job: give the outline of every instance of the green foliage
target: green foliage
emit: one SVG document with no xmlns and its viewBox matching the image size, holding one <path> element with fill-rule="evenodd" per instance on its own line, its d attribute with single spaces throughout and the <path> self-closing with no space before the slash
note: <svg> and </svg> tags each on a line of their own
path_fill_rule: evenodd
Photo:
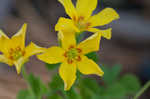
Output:
<svg viewBox="0 0 150 99">
<path fill-rule="evenodd" d="M 86 56 L 90 59 L 91 59 L 97 63 L 99 59 L 99 58 L 96 52 L 90 52 L 92 53 L 88 53 Z"/>
<path fill-rule="evenodd" d="M 28 84 L 28 89 L 20 91 L 17 96 L 17 99 L 43 99 L 44 96 L 44 99 L 125 99 L 128 97 L 126 96 L 131 96 L 135 94 L 141 87 L 139 81 L 136 76 L 135 76 L 131 74 L 126 74 L 122 76 L 120 76 L 121 69 L 121 65 L 120 65 L 116 64 L 118 65 L 112 66 L 112 68 L 108 68 L 107 66 L 103 66 L 101 67 L 104 72 L 104 76 L 100 79 L 99 77 L 93 78 L 89 77 L 85 77 L 79 72 L 77 72 L 77 78 L 76 82 L 69 91 L 64 91 L 64 84 L 62 80 L 58 74 L 54 74 L 52 77 L 51 81 L 47 84 L 49 85 L 47 86 L 41 81 L 39 77 L 35 77 L 33 74 L 27 75 L 24 70 L 24 68 L 22 72 L 24 77 Z M 94 52 L 87 54 L 87 57 L 95 61 L 96 62 L 98 61 L 98 57 L 96 53 Z M 56 69 L 60 64 L 46 64 L 47 69 L 51 71 L 52 70 Z"/>
<path fill-rule="evenodd" d="M 134 94 L 136 92 L 140 89 L 140 85 L 139 81 L 136 76 L 135 76 L 131 74 L 126 74 L 128 75 L 124 75 L 120 80 L 120 83 L 124 86 L 126 91 L 130 94 Z"/>
<path fill-rule="evenodd" d="M 47 99 L 63 99 L 60 95 L 56 93 L 52 93 L 51 95 L 47 96 Z"/>
<path fill-rule="evenodd" d="M 46 65 L 45 65 L 48 70 L 53 70 L 59 67 L 60 65 L 60 63 L 54 64 L 50 64 L 46 63 Z"/>
<path fill-rule="evenodd" d="M 128 95 L 129 96 L 133 96 L 141 87 L 139 81 L 136 76 L 135 76 L 131 74 L 127 74 L 120 77 L 119 76 L 121 71 L 121 67 L 120 65 L 116 65 L 111 68 L 104 66 L 101 68 L 103 69 L 105 73 L 103 79 L 87 77 L 83 77 L 81 73 L 77 72 L 77 78 L 76 82 L 69 91 L 64 91 L 64 84 L 62 80 L 58 74 L 53 75 L 51 80 L 48 84 L 48 86 L 44 85 L 40 79 L 41 78 L 35 77 L 33 74 L 27 75 L 24 73 L 25 80 L 26 79 L 29 86 L 29 88 L 25 90 L 22 90 L 18 93 L 17 98 L 18 99 L 42 99 L 43 95 L 45 98 L 43 99 L 126 99 Z M 56 64 L 53 65 L 56 66 Z"/>
<path fill-rule="evenodd" d="M 34 75 L 30 74 L 27 79 L 30 89 L 30 90 L 35 97 L 40 97 L 45 93 L 47 92 L 47 88 L 46 88 L 45 84 L 43 84 L 39 77 L 35 77 Z"/>
<path fill-rule="evenodd" d="M 125 87 L 124 89 L 124 85 L 123 87 L 119 82 L 115 82 L 117 83 L 114 83 L 110 85 L 107 86 L 107 89 L 104 90 L 105 94 L 102 96 L 100 96 L 104 99 L 124 99 L 128 92 L 126 92 Z"/>
<path fill-rule="evenodd" d="M 81 99 L 81 96 L 80 96 L 78 91 L 73 87 L 73 88 L 70 89 L 72 90 L 67 91 L 65 94 L 67 98 L 68 99 Z"/>
<path fill-rule="evenodd" d="M 116 81 L 119 77 L 118 77 L 121 71 L 121 65 L 117 64 L 111 68 L 106 67 L 108 66 L 103 66 L 101 67 L 104 72 L 105 73 L 103 77 L 104 81 L 104 83 L 109 84 L 111 84 Z"/>
<path fill-rule="evenodd" d="M 34 99 L 34 98 L 28 90 L 22 90 L 18 93 L 17 98 L 18 99 Z"/>
<path fill-rule="evenodd" d="M 43 95 L 44 96 L 48 91 L 48 90 L 45 84 L 41 81 L 39 77 L 36 77 L 32 74 L 27 75 L 23 69 L 23 75 L 26 80 L 28 85 L 28 89 L 25 90 L 21 90 L 18 95 L 17 98 L 18 99 L 41 99 Z"/>
<path fill-rule="evenodd" d="M 48 85 L 51 90 L 55 91 L 59 90 L 63 90 L 63 82 L 58 74 L 54 75 L 51 82 L 50 81 Z"/>
</svg>

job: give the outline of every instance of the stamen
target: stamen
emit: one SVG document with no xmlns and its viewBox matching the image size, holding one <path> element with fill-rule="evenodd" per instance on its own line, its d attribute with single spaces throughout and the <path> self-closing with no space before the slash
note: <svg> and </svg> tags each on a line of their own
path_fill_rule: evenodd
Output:
<svg viewBox="0 0 150 99">
<path fill-rule="evenodd" d="M 74 20 L 76 23 L 77 19 L 76 16 L 73 16 L 72 20 L 73 18 L 73 22 Z"/>
<path fill-rule="evenodd" d="M 14 51 L 11 47 L 10 49 L 10 53 L 11 55 Z"/>
<path fill-rule="evenodd" d="M 17 51 L 21 51 L 21 48 L 19 47 L 16 48 Z"/>
<path fill-rule="evenodd" d="M 81 57 L 79 55 L 76 60 L 79 61 L 81 61 Z"/>
<path fill-rule="evenodd" d="M 9 56 L 10 61 L 11 60 L 14 60 L 13 56 Z"/>
<path fill-rule="evenodd" d="M 65 51 L 64 56 L 67 57 L 67 52 L 66 53 Z"/>
<path fill-rule="evenodd" d="M 78 53 L 81 53 L 83 51 L 81 49 L 77 48 Z"/>
<path fill-rule="evenodd" d="M 76 47 L 71 45 L 68 49 L 63 55 L 67 60 L 68 64 L 72 64 L 74 60 L 75 61 L 81 61 L 81 59 L 80 55 L 82 51 L 80 48 L 76 48 Z"/>
<path fill-rule="evenodd" d="M 25 51 L 23 50 L 18 46 L 19 47 L 13 48 L 15 49 L 11 48 L 10 47 L 9 53 L 9 57 L 7 57 L 11 60 L 17 60 L 21 57 L 25 55 Z"/>
<path fill-rule="evenodd" d="M 73 62 L 73 60 L 71 59 L 69 59 L 67 60 L 68 64 L 72 64 Z"/>
<path fill-rule="evenodd" d="M 69 50 L 75 47 L 72 45 L 69 47 Z"/>
<path fill-rule="evenodd" d="M 86 23 L 86 28 L 90 28 L 88 27 L 92 24 L 90 23 Z"/>
<path fill-rule="evenodd" d="M 84 20 L 84 17 L 82 16 L 81 15 L 78 19 L 78 21 L 80 21 Z"/>
<path fill-rule="evenodd" d="M 22 51 L 22 55 L 24 56 L 25 55 L 25 51 Z"/>
</svg>

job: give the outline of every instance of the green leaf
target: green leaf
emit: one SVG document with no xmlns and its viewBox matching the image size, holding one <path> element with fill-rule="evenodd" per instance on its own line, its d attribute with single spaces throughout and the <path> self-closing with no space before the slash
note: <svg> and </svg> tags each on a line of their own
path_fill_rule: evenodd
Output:
<svg viewBox="0 0 150 99">
<path fill-rule="evenodd" d="M 100 87 L 95 79 L 89 78 L 86 78 L 82 79 L 82 82 L 83 86 L 87 87 L 88 89 L 95 93 L 101 92 L 100 91 Z"/>
<path fill-rule="evenodd" d="M 63 99 L 58 93 L 54 93 L 52 94 L 45 99 Z"/>
<path fill-rule="evenodd" d="M 101 98 L 101 93 L 99 94 L 93 94 L 92 98 L 90 99 L 103 99 L 105 98 Z"/>
<path fill-rule="evenodd" d="M 39 97 L 43 97 L 41 96 L 47 92 L 47 88 L 46 87 L 40 79 L 39 77 L 36 77 L 32 74 L 30 74 L 27 78 L 28 86 L 29 84 L 29 89 L 32 94 L 33 95 L 34 95 L 36 99 L 41 98 Z"/>
<path fill-rule="evenodd" d="M 99 61 L 99 57 L 96 52 L 92 52 L 85 55 L 90 59 L 91 59 L 97 63 Z"/>
<path fill-rule="evenodd" d="M 28 85 L 29 86 L 28 91 L 29 95 L 30 94 L 31 97 L 32 95 L 32 99 L 41 99 L 42 98 L 42 94 L 43 95 L 48 92 L 48 91 L 45 85 L 40 79 L 39 77 L 36 77 L 32 74 L 28 75 L 25 71 L 25 69 L 23 66 L 22 70 L 22 74 Z M 25 92 L 28 93 L 25 91 L 24 91 L 22 92 L 20 93 L 24 94 L 22 93 L 24 92 L 25 95 Z"/>
<path fill-rule="evenodd" d="M 30 93 L 28 90 L 23 90 L 19 91 L 19 92 L 16 98 L 19 99 L 34 99 L 34 98 Z"/>
<path fill-rule="evenodd" d="M 115 65 L 111 68 L 107 68 L 109 67 L 103 66 L 101 67 L 104 72 L 104 76 L 103 77 L 104 83 L 108 84 L 112 84 L 114 82 L 118 80 L 119 75 L 121 71 L 121 65 Z"/>
<path fill-rule="evenodd" d="M 46 63 L 46 68 L 49 70 L 53 70 L 59 67 L 60 65 L 60 63 L 54 64 L 50 64 Z"/>
<path fill-rule="evenodd" d="M 120 83 L 124 86 L 127 92 L 127 94 L 134 94 L 139 91 L 139 90 L 141 87 L 140 83 L 136 76 L 135 76 L 131 74 L 127 74 L 120 79 Z"/>
<path fill-rule="evenodd" d="M 82 86 L 80 86 L 80 94 L 82 98 L 83 99 L 91 99 L 94 93 L 87 88 Z"/>
<path fill-rule="evenodd" d="M 67 90 L 66 95 L 68 99 L 81 99 L 81 97 L 77 91 L 76 92 L 75 87 L 73 87 L 68 91 Z"/>
<path fill-rule="evenodd" d="M 81 78 L 78 83 L 78 87 L 80 91 L 80 96 L 81 94 L 82 99 L 94 99 L 92 97 L 97 93 L 99 92 L 99 86 L 98 86 L 96 81 L 94 79 L 88 78 Z"/>
<path fill-rule="evenodd" d="M 111 74 L 111 78 L 113 78 L 113 80 L 117 80 L 119 77 L 121 70 L 121 65 L 119 64 L 117 64 L 113 66 L 111 70 L 112 71 Z"/>
<path fill-rule="evenodd" d="M 58 74 L 54 75 L 51 82 L 48 83 L 50 84 L 48 84 L 50 89 L 55 91 L 56 90 L 62 90 L 63 88 L 63 81 L 62 80 Z"/>
<path fill-rule="evenodd" d="M 110 85 L 106 88 L 105 93 L 103 96 L 100 97 L 103 99 L 124 99 L 125 95 L 126 95 L 126 91 L 124 87 L 119 83 L 115 82 L 117 83 L 114 83 Z"/>
</svg>

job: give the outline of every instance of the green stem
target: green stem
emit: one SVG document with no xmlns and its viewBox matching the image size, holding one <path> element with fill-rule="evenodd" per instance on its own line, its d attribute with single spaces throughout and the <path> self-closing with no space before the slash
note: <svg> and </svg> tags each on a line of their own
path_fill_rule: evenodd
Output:
<svg viewBox="0 0 150 99">
<path fill-rule="evenodd" d="M 26 71 L 24 66 L 22 66 L 22 75 L 25 80 L 27 80 L 27 76 Z"/>
<path fill-rule="evenodd" d="M 133 99 L 138 99 L 150 86 L 150 81 L 148 81 L 140 91 L 135 95 Z"/>
<path fill-rule="evenodd" d="M 32 95 L 34 96 L 34 94 L 31 90 L 30 84 L 28 82 L 28 76 L 26 72 L 25 66 L 23 64 L 22 69 L 22 75 L 24 79 L 28 85 L 30 90 L 29 90 Z"/>
</svg>

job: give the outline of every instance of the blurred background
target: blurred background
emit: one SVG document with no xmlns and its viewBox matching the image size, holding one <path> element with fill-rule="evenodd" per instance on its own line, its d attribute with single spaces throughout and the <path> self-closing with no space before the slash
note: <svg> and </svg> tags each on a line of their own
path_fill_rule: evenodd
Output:
<svg viewBox="0 0 150 99">
<path fill-rule="evenodd" d="M 101 44 L 101 51 L 99 52 L 100 58 L 100 63 L 105 64 L 109 66 L 113 66 L 115 64 L 122 64 L 123 67 L 122 74 L 127 73 L 131 73 L 136 74 L 139 79 L 141 80 L 141 84 L 144 84 L 148 80 L 150 80 L 150 21 L 150 0 L 99 0 L 98 6 L 94 13 L 96 13 L 107 7 L 111 7 L 115 9 L 120 14 L 120 19 L 104 27 L 113 27 L 112 34 L 112 39 L 110 40 L 102 39 Z M 68 17 L 67 16 L 63 7 L 57 0 L 0 0 L 0 28 L 10 37 L 18 31 L 21 27 L 24 22 L 28 23 L 27 38 L 26 37 L 27 45 L 31 41 L 43 47 L 48 47 L 53 45 L 57 45 L 57 34 L 54 30 L 54 27 L 57 21 L 60 16 Z M 21 88 L 26 88 L 26 85 L 21 76 L 16 74 L 15 68 L 10 67 L 5 64 L 0 64 L 0 99 L 15 99 L 17 93 Z M 35 74 L 40 76 L 45 82 L 49 79 L 49 74 L 46 70 L 43 62 L 37 60 L 36 57 L 32 57 L 30 61 L 26 65 L 27 71 Z M 150 91 L 146 91 L 148 92 L 144 94 L 142 99 L 149 99 L 150 95 Z"/>
</svg>

